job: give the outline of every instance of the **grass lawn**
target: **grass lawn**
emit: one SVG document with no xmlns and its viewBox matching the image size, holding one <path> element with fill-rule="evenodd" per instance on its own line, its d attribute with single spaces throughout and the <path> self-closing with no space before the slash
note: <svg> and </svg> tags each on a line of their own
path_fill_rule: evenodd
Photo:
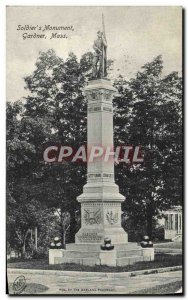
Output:
<svg viewBox="0 0 188 300">
<path fill-rule="evenodd" d="M 177 266 L 182 265 L 182 256 L 181 254 L 173 255 L 173 256 L 166 254 L 156 254 L 155 257 L 155 261 L 147 262 L 140 262 L 133 264 L 135 265 L 131 265 L 120 267 L 98 266 L 85 266 L 73 264 L 67 264 L 49 265 L 47 259 L 40 260 L 30 259 L 26 260 L 16 259 L 11 259 L 7 264 L 7 268 L 29 269 L 53 270 L 79 271 L 98 272 L 118 272 L 142 270 L 147 269 L 151 269 L 163 267 Z"/>
<path fill-rule="evenodd" d="M 140 294 L 149 295 L 162 295 L 160 294 L 166 295 L 173 294 L 177 291 L 182 287 L 182 281 L 176 281 L 178 282 L 174 282 L 162 285 L 159 285 L 152 288 L 145 289 L 138 291 L 136 291 L 130 294 L 137 294 L 142 295 Z"/>
</svg>

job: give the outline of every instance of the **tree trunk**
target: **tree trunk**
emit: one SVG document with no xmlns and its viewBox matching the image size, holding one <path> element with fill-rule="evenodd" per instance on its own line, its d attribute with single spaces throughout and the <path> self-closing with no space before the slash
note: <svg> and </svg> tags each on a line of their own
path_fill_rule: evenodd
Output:
<svg viewBox="0 0 188 300">
<path fill-rule="evenodd" d="M 74 243 L 75 242 L 76 226 L 75 210 L 71 210 L 69 211 L 70 215 L 70 226 L 69 237 L 69 241 L 70 243 Z"/>
<path fill-rule="evenodd" d="M 25 234 L 23 240 L 22 252 L 22 256 L 25 256 L 26 252 L 26 240 L 27 236 L 30 231 L 30 229 L 28 229 Z"/>
<path fill-rule="evenodd" d="M 26 252 L 26 247 L 25 247 L 27 235 L 28 235 L 28 230 L 27 230 L 24 236 L 23 240 L 22 253 L 23 258 L 24 257 Z"/>
<path fill-rule="evenodd" d="M 37 227 L 35 227 L 35 250 L 37 250 Z"/>
<path fill-rule="evenodd" d="M 25 255 L 25 238 L 23 243 L 22 250 L 22 257 L 26 256 Z"/>
<path fill-rule="evenodd" d="M 61 230 L 60 228 L 61 243 L 63 246 L 64 249 L 64 234 L 63 219 L 63 210 L 61 207 L 60 215 L 61 221 L 60 222 L 60 226 Z"/>
<path fill-rule="evenodd" d="M 64 228 L 63 233 L 63 246 L 65 250 L 66 248 L 66 232 Z"/>
<path fill-rule="evenodd" d="M 153 217 L 155 213 L 154 207 L 153 194 L 154 193 L 151 193 L 150 198 L 150 200 L 147 205 L 147 234 L 152 241 L 153 238 Z"/>
<path fill-rule="evenodd" d="M 153 230 L 152 226 L 153 228 L 153 216 L 150 214 L 148 214 L 147 217 L 147 235 L 148 235 L 151 240 L 152 238 Z"/>
</svg>

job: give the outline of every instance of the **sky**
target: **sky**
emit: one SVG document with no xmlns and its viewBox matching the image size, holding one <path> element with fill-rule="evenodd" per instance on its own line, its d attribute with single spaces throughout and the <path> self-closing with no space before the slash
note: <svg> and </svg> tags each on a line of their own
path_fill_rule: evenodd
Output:
<svg viewBox="0 0 188 300">
<path fill-rule="evenodd" d="M 35 68 L 35 63 L 40 51 L 46 51 L 52 48 L 56 51 L 57 55 L 65 59 L 70 51 L 74 52 L 79 59 L 85 52 L 92 50 L 93 42 L 96 38 L 97 31 L 101 29 L 101 18 L 104 13 L 106 34 L 108 44 L 108 48 L 107 52 L 108 58 L 115 61 L 115 69 L 116 75 L 123 74 L 127 79 L 133 77 L 136 72 L 146 63 L 161 54 L 164 62 L 164 76 L 173 71 L 177 71 L 181 73 L 182 65 L 182 10 L 180 6 L 133 7 L 129 6 L 117 7 L 113 6 L 105 7 L 74 7 L 52 6 L 7 6 L 6 47 L 6 79 L 7 101 L 15 101 L 27 95 L 28 91 L 24 89 L 24 77 L 31 74 Z M 22 35 L 26 32 L 30 34 L 36 33 L 39 34 L 39 31 L 33 31 L 17 30 L 19 25 L 23 26 L 27 25 L 38 26 L 50 25 L 53 26 L 73 26 L 74 31 L 57 31 L 58 33 L 67 34 L 68 39 L 50 39 L 51 32 L 46 32 L 46 39 L 23 39 Z"/>
</svg>

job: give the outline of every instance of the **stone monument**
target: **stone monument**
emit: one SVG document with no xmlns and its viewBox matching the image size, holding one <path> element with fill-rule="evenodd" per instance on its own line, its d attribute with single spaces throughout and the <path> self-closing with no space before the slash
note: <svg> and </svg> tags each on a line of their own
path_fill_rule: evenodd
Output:
<svg viewBox="0 0 188 300">
<path fill-rule="evenodd" d="M 121 204 L 126 198 L 119 193 L 119 189 L 114 180 L 113 138 L 113 97 L 117 92 L 108 79 L 106 78 L 107 74 L 107 43 L 103 24 L 103 31 L 98 31 L 98 37 L 93 46 L 95 52 L 93 62 L 92 77 L 85 89 L 85 93 L 87 100 L 87 138 L 88 152 L 93 145 L 111 149 L 109 155 L 111 158 L 106 161 L 99 156 L 93 161 L 87 163 L 87 182 L 83 189 L 83 193 L 77 199 L 81 206 L 81 229 L 76 233 L 75 240 L 75 244 L 67 244 L 66 250 L 60 249 L 50 250 L 49 259 L 51 264 L 56 263 L 74 263 L 90 265 L 104 265 L 117 266 L 131 264 L 138 261 L 149 260 L 155 259 L 153 249 L 143 249 L 135 243 L 128 243 L 128 236 L 121 226 Z M 101 250 L 101 246 L 106 238 L 110 239 L 115 248 L 109 251 Z"/>
</svg>

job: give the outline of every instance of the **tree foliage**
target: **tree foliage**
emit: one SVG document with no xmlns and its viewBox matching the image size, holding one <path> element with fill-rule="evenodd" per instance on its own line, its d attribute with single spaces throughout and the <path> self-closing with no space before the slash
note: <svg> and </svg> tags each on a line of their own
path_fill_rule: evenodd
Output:
<svg viewBox="0 0 188 300">
<path fill-rule="evenodd" d="M 144 159 L 143 164 L 126 166 L 118 165 L 117 172 L 118 183 L 123 193 L 127 198 L 124 206 L 129 215 L 132 219 L 134 224 L 140 226 L 145 223 L 147 227 L 147 233 L 152 236 L 152 226 L 155 216 L 159 215 L 162 211 L 174 205 L 178 205 L 182 203 L 182 131 L 181 108 L 181 94 L 182 88 L 181 83 L 181 79 L 175 71 L 164 78 L 162 76 L 163 63 L 160 55 L 151 62 L 143 66 L 141 71 L 137 73 L 136 77 L 127 82 L 122 82 L 122 78 L 115 83 L 121 96 L 116 99 L 116 107 L 117 111 L 115 115 L 115 131 L 116 143 L 120 143 L 124 142 L 127 145 L 140 145 Z"/>
</svg>

